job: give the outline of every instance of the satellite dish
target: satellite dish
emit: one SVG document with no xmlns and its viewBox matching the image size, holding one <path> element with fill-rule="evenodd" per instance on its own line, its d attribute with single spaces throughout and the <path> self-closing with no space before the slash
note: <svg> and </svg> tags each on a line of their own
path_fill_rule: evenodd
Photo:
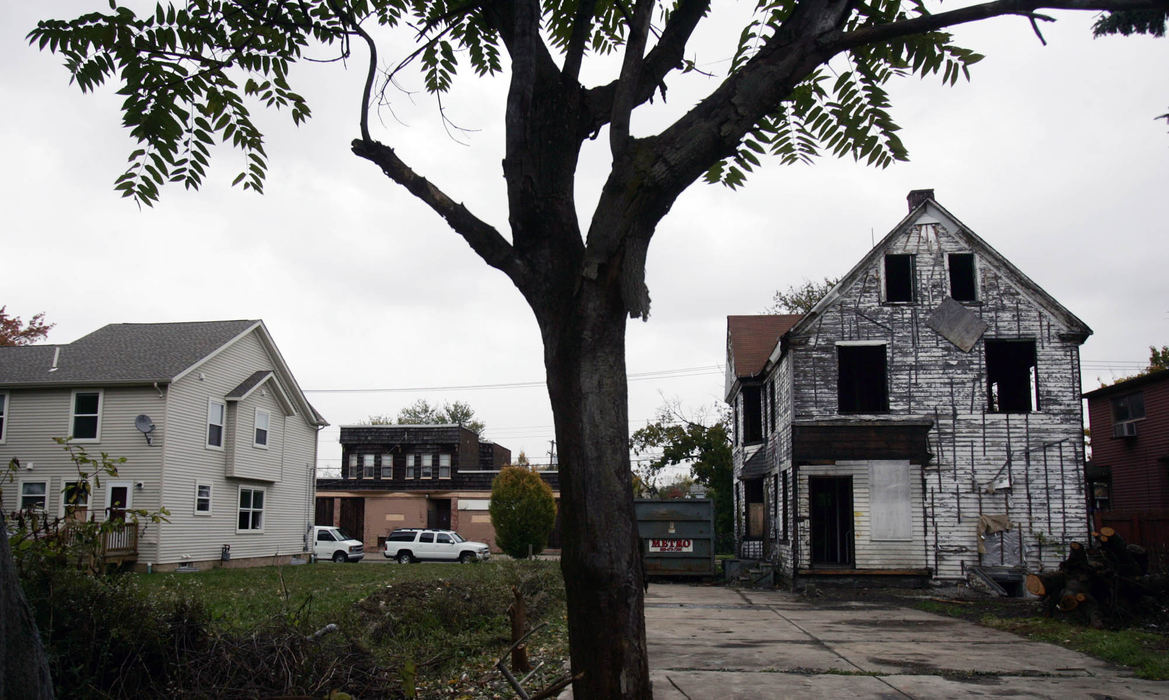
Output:
<svg viewBox="0 0 1169 700">
<path fill-rule="evenodd" d="M 155 430 L 155 426 L 152 420 L 148 415 L 140 414 L 135 419 L 135 428 L 144 434 L 148 445 L 152 445 L 151 438 L 151 433 Z"/>
</svg>

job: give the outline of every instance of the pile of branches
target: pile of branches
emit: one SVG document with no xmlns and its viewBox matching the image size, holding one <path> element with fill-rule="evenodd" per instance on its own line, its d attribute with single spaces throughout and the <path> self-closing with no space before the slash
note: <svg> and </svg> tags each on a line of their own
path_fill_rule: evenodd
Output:
<svg viewBox="0 0 1169 700">
<path fill-rule="evenodd" d="M 1041 599 L 1048 617 L 1067 616 L 1096 628 L 1123 626 L 1162 609 L 1169 595 L 1169 576 L 1149 574 L 1147 551 L 1142 546 L 1127 543 L 1113 528 L 1105 527 L 1092 535 L 1097 544 L 1089 549 L 1078 542 L 1071 542 L 1068 557 L 1060 565 L 1057 571 L 1027 575 L 1026 588 Z"/>
<path fill-rule="evenodd" d="M 396 676 L 378 665 L 370 652 L 331 625 L 310 635 L 285 620 L 276 619 L 249 634 L 209 634 L 196 644 L 169 670 L 168 686 L 161 696 L 176 698 L 200 697 L 245 698 L 280 696 L 326 697 L 338 690 L 355 697 L 405 698 Z"/>
</svg>

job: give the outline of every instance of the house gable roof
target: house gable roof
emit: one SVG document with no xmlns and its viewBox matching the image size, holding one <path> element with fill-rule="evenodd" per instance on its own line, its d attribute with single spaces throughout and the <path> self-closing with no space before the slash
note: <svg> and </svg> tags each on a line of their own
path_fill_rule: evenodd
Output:
<svg viewBox="0 0 1169 700">
<path fill-rule="evenodd" d="M 109 324 L 69 344 L 0 348 L 0 386 L 105 385 L 168 382 L 261 322 L 254 320 L 227 321 L 143 324 Z"/>
<path fill-rule="evenodd" d="M 326 421 L 308 402 L 261 320 L 231 320 L 223 321 L 129 324 L 109 324 L 69 344 L 40 346 L 0 347 L 0 388 L 27 388 L 161 384 L 171 383 L 189 374 L 249 333 L 254 331 L 273 362 L 278 383 L 289 404 L 303 413 L 306 421 L 317 426 L 327 425 Z M 255 373 L 236 389 L 247 392 L 264 382 L 262 373 Z"/>
<path fill-rule="evenodd" d="M 920 223 L 946 223 L 950 233 L 964 240 L 972 250 L 989 260 L 1003 271 L 1013 284 L 1066 328 L 1068 333 L 1083 342 L 1092 332 L 1090 328 L 951 213 L 935 201 L 931 190 L 919 190 L 911 194 L 911 201 L 915 203 L 908 215 L 889 231 L 837 284 L 790 331 L 795 335 L 809 328 L 825 309 L 838 302 L 844 290 L 850 289 L 855 281 L 877 262 L 898 235 L 908 227 Z"/>
<path fill-rule="evenodd" d="M 728 358 L 726 382 L 726 393 L 728 397 L 733 393 L 736 383 L 741 379 L 757 376 L 765 369 L 770 355 L 782 336 L 800 320 L 801 314 L 784 314 L 782 315 L 735 315 L 727 317 L 727 346 Z"/>
</svg>

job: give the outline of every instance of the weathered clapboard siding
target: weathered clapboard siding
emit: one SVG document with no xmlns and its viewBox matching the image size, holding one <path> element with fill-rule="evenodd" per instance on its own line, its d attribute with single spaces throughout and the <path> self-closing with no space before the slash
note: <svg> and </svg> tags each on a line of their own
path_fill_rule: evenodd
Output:
<svg viewBox="0 0 1169 700">
<path fill-rule="evenodd" d="M 187 557 L 194 561 L 219 559 L 222 544 L 230 545 L 232 558 L 286 555 L 305 551 L 305 531 L 312 518 L 307 506 L 311 502 L 312 476 L 305 462 L 315 458 L 315 434 L 301 414 L 285 418 L 275 402 L 256 391 L 234 408 L 236 421 L 226 421 L 224 443 L 234 445 L 236 459 L 243 463 L 246 473 L 263 478 L 242 479 L 228 476 L 228 449 L 207 448 L 207 405 L 210 398 L 222 401 L 225 395 L 256 371 L 273 368 L 273 361 L 255 331 L 242 337 L 169 387 L 168 420 L 172 430 L 166 456 L 165 501 L 185 514 L 162 526 L 163 542 L 157 563 L 176 563 Z M 264 522 L 263 532 L 237 532 L 240 486 L 265 489 Z M 253 409 L 262 403 L 272 410 L 272 434 L 268 450 L 252 448 Z M 196 482 L 212 486 L 212 511 L 210 516 L 194 515 Z M 284 464 L 287 451 L 312 454 L 312 458 Z"/>
<path fill-rule="evenodd" d="M 104 451 L 113 459 L 125 457 L 127 461 L 117 466 L 118 477 L 101 476 L 101 487 L 94 484 L 88 510 L 98 520 L 104 519 L 107 505 L 107 486 L 113 482 L 130 482 L 130 507 L 156 511 L 160 507 L 162 446 L 165 441 L 164 400 L 158 391 L 150 387 L 87 387 L 86 391 L 101 390 L 100 439 L 80 444 L 95 459 Z M 78 470 L 63 448 L 53 441 L 53 437 L 66 437 L 71 429 L 72 389 L 12 389 L 8 392 L 6 442 L 0 445 L 0 463 L 7 465 L 11 458 L 18 458 L 23 465 L 33 464 L 33 470 L 20 470 L 17 482 L 47 482 L 47 512 L 54 516 L 62 516 L 62 493 L 65 483 L 78 480 Z M 152 525 L 145 529 L 139 540 L 140 556 L 148 556 L 157 545 L 158 529 Z M 150 415 L 156 426 L 150 447 L 133 423 L 139 414 Z M 5 510 L 16 508 L 21 486 L 17 483 L 14 488 L 3 488 Z"/>
<path fill-rule="evenodd" d="M 776 428 L 767 437 L 775 479 L 767 479 L 769 504 L 786 470 L 799 470 L 793 489 L 795 517 L 787 522 L 798 534 L 799 552 L 781 539 L 784 504 L 775 503 L 769 556 L 790 572 L 810 560 L 808 476 L 821 475 L 853 476 L 856 565 L 860 568 L 930 568 L 939 579 L 963 578 L 967 567 L 979 564 L 977 528 L 979 514 L 1007 514 L 1022 534 L 1024 567 L 1037 570 L 1056 566 L 1068 542 L 1086 537 L 1088 527 L 1085 504 L 1078 347 L 1091 331 L 931 199 L 876 246 L 811 313 L 785 333 L 762 377 L 728 377 L 728 384 L 776 381 Z M 874 450 L 911 451 L 914 545 L 905 548 L 868 540 L 868 473 L 853 463 L 800 458 L 825 446 L 800 443 L 800 433 L 792 431 L 792 421 L 813 426 L 854 422 L 872 432 L 906 420 L 929 430 L 922 450 L 899 444 L 909 433 L 888 433 L 893 441 Z M 986 360 L 986 340 L 1029 340 L 1035 343 L 1037 405 L 1030 412 L 996 413 L 989 408 Z M 871 414 L 841 414 L 838 391 L 838 343 L 882 344 L 885 349 L 888 410 Z M 977 301 L 961 302 L 961 307 L 988 325 L 966 353 L 926 323 L 950 292 L 947 254 L 974 254 Z M 885 300 L 884 255 L 913 254 L 913 301 L 889 303 Z M 748 454 L 740 444 L 734 450 L 737 477 Z M 742 393 L 731 396 L 742 412 Z"/>
</svg>

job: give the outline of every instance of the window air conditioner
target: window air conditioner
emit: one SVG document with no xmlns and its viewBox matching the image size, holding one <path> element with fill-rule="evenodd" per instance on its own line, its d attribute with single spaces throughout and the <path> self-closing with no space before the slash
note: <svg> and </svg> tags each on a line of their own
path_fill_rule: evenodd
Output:
<svg viewBox="0 0 1169 700">
<path fill-rule="evenodd" d="M 1137 424 L 1134 422 L 1125 422 L 1123 423 L 1118 423 L 1113 425 L 1113 438 L 1135 437 L 1137 434 Z"/>
</svg>

